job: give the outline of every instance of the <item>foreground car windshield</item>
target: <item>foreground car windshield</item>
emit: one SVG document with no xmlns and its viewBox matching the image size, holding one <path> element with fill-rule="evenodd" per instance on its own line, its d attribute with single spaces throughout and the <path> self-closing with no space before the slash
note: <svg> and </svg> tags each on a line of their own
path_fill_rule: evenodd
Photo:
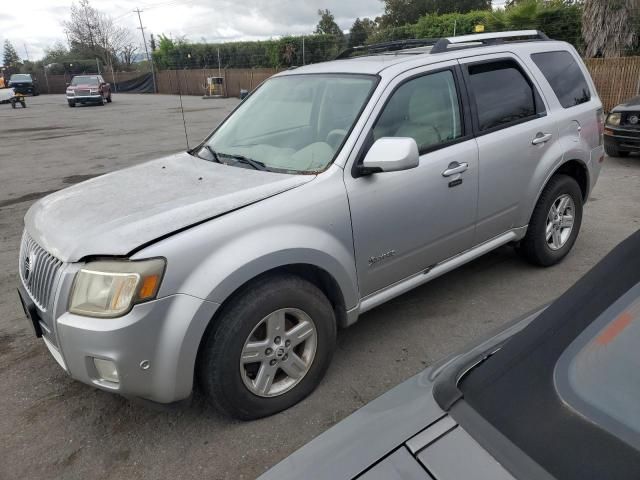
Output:
<svg viewBox="0 0 640 480">
<path fill-rule="evenodd" d="M 99 85 L 99 82 L 97 77 L 74 77 L 71 82 L 71 85 Z"/>
<path fill-rule="evenodd" d="M 360 75 L 292 75 L 274 78 L 267 81 L 239 107 L 236 111 L 207 141 L 199 154 L 201 157 L 246 167 L 247 163 L 238 163 L 239 156 L 258 162 L 269 170 L 280 171 L 313 172 L 324 170 L 332 161 L 358 116 L 376 83 L 376 77 Z"/>
</svg>

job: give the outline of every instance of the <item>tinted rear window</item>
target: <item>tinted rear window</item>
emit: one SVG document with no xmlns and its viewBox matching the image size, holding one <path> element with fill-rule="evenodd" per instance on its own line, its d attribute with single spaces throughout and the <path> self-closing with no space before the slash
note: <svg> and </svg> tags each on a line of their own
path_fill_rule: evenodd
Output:
<svg viewBox="0 0 640 480">
<path fill-rule="evenodd" d="M 534 116 L 536 112 L 536 101 L 534 92 L 531 86 L 520 70 L 515 62 L 507 60 L 473 65 L 469 66 L 469 72 L 471 84 L 476 103 L 480 130 L 486 130 L 515 123 L 524 119 Z"/>
<path fill-rule="evenodd" d="M 563 107 L 567 108 L 584 103 L 589 101 L 591 97 L 590 90 L 586 80 L 579 66 L 574 58 L 569 52 L 562 51 L 532 54 L 531 57 L 541 71 L 551 86 L 558 99 Z"/>
</svg>

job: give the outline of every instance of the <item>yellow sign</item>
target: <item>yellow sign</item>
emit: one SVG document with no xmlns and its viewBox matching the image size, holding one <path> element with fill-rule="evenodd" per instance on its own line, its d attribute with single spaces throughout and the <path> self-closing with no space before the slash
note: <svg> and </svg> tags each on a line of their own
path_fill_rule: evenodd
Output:
<svg viewBox="0 0 640 480">
<path fill-rule="evenodd" d="M 480 33 L 484 32 L 485 28 L 484 25 L 480 24 L 476 25 L 475 24 L 474 31 L 476 33 Z"/>
</svg>

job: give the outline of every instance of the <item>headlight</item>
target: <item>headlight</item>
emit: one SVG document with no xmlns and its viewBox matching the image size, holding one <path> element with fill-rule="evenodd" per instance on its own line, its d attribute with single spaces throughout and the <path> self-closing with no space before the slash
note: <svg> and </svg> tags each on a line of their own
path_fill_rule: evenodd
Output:
<svg viewBox="0 0 640 480">
<path fill-rule="evenodd" d="M 114 317 L 121 316 L 129 312 L 133 305 L 154 299 L 157 294 L 164 271 L 166 263 L 165 259 L 152 259 L 140 261 L 100 261 L 90 262 L 75 275 L 69 306 L 70 313 L 94 317 Z"/>
<path fill-rule="evenodd" d="M 607 125 L 615 126 L 619 126 L 620 124 L 621 118 L 621 114 L 619 113 L 612 113 L 608 115 L 606 122 Z"/>
</svg>

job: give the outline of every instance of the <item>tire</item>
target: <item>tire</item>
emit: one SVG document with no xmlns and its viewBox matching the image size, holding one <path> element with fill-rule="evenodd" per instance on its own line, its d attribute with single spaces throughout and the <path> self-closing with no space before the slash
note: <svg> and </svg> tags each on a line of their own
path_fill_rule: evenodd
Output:
<svg viewBox="0 0 640 480">
<path fill-rule="evenodd" d="M 110 103 L 112 102 L 112 98 L 110 93 L 106 100 L 108 102 L 106 103 Z"/>
<path fill-rule="evenodd" d="M 255 280 L 243 288 L 224 306 L 220 316 L 209 328 L 202 342 L 197 361 L 196 373 L 201 389 L 218 410 L 238 419 L 251 420 L 271 415 L 286 409 L 301 401 L 317 387 L 327 370 L 335 348 L 336 334 L 336 320 L 332 306 L 326 297 L 316 286 L 300 277 L 291 275 L 266 275 Z M 288 350 L 284 350 L 286 335 L 269 337 L 267 328 L 268 320 L 284 310 L 287 328 L 292 319 L 297 320 L 290 312 L 310 320 L 315 328 L 315 335 L 311 334 L 297 346 L 289 341 Z M 252 335 L 263 328 L 265 336 L 259 354 L 266 359 L 264 363 L 241 363 L 241 357 L 246 343 L 256 341 Z M 279 379 L 269 384 L 274 393 L 258 394 L 248 384 L 258 383 L 260 370 L 264 367 L 275 372 L 272 378 Z M 296 381 L 284 373 L 288 354 L 290 360 L 308 358 L 307 369 Z M 310 352 L 309 345 L 316 347 L 313 355 L 306 355 Z M 267 367 L 268 362 L 276 362 L 276 367 Z M 296 383 L 284 388 L 289 381 Z"/>
<path fill-rule="evenodd" d="M 583 202 L 582 191 L 574 178 L 561 174 L 555 174 L 545 187 L 537 203 L 528 226 L 527 234 L 520 244 L 520 251 L 527 260 L 536 265 L 547 267 L 558 263 L 567 255 L 572 248 L 578 235 L 581 225 L 583 210 Z M 561 207 L 560 215 L 564 215 L 563 219 L 553 219 L 552 207 Z M 569 215 L 573 218 L 571 229 L 567 228 Z M 549 224 L 551 224 L 551 238 L 548 239 Z M 563 203 L 567 198 L 567 209 L 564 211 Z"/>
<path fill-rule="evenodd" d="M 605 143 L 605 152 L 608 156 L 613 157 L 626 157 L 630 154 L 628 153 L 630 152 L 621 150 L 616 146 L 610 145 L 606 145 Z"/>
<path fill-rule="evenodd" d="M 101 98 L 99 102 L 98 103 L 99 106 L 104 106 L 106 102 L 105 101 L 104 97 L 101 96 Z"/>
<path fill-rule="evenodd" d="M 34 90 L 32 95 L 35 97 L 35 96 L 39 96 L 40 92 L 38 90 Z"/>
<path fill-rule="evenodd" d="M 16 103 L 15 101 L 11 101 L 11 105 L 14 110 L 16 107 Z"/>
<path fill-rule="evenodd" d="M 68 101 L 69 108 L 70 107 L 74 107 L 76 106 L 75 102 L 71 101 Z"/>
</svg>

